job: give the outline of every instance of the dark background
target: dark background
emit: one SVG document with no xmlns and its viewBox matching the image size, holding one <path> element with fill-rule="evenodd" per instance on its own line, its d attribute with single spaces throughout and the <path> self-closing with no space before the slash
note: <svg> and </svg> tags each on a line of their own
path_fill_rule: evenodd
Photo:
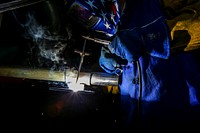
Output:
<svg viewBox="0 0 200 133">
<path fill-rule="evenodd" d="M 75 93 L 72 91 L 62 91 L 58 88 L 66 87 L 65 83 L 54 82 L 50 81 L 43 81 L 27 79 L 19 79 L 7 77 L 0 77 L 0 130 L 28 131 L 45 129 L 43 131 L 51 131 L 51 129 L 78 130 L 86 129 L 86 131 L 102 129 L 117 129 L 120 122 L 120 113 L 119 94 L 114 94 L 109 92 L 104 88 L 100 86 L 85 86 L 92 92 L 79 92 Z M 47 68 L 57 70 L 62 69 L 65 67 L 73 67 L 77 69 L 79 64 L 80 55 L 74 52 L 75 49 L 81 50 L 83 45 L 83 38 L 81 38 L 81 34 L 85 31 L 76 26 L 74 27 L 69 24 L 65 14 L 66 13 L 61 1 L 49 1 L 5 12 L 1 14 L 2 16 L 0 31 L 0 66 L 16 66 L 33 68 Z M 31 35 L 30 30 L 32 27 L 34 30 L 33 24 L 28 24 L 29 21 L 34 22 L 26 17 L 28 13 L 35 15 L 34 19 L 41 25 L 47 28 L 49 36 L 58 36 L 62 38 L 52 40 L 43 38 L 38 41 L 49 44 L 49 49 L 54 48 L 54 44 L 58 42 L 65 44 L 67 44 L 61 56 L 66 62 L 62 62 L 56 63 L 49 59 L 42 57 L 38 54 L 38 45 Z M 92 56 L 85 57 L 82 69 L 82 71 L 93 72 L 103 71 L 98 65 L 98 61 L 101 45 L 89 41 L 86 46 L 86 52 L 90 53 Z M 64 37 L 68 38 L 66 27 L 72 29 L 72 37 L 69 39 L 63 39 Z M 54 86 L 54 90 L 50 89 Z"/>
</svg>

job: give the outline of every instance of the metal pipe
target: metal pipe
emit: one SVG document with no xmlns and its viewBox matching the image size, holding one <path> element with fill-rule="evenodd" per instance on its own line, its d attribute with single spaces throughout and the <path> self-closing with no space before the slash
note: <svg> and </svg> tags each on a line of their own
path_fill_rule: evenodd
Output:
<svg viewBox="0 0 200 133">
<path fill-rule="evenodd" d="M 57 81 L 64 82 L 65 77 L 63 72 L 57 71 L 51 71 L 44 69 L 34 69 L 26 68 L 10 67 L 1 67 L 0 70 L 0 76 L 10 77 L 17 78 L 34 79 L 40 80 L 44 80 Z"/>
<path fill-rule="evenodd" d="M 118 77 L 115 75 L 111 75 L 107 73 L 95 72 L 97 73 L 91 73 L 91 77 L 90 84 L 94 85 L 103 86 L 107 86 L 111 85 L 116 86 L 118 85 Z"/>
<path fill-rule="evenodd" d="M 77 74 L 79 72 L 76 70 L 70 69 L 66 69 L 63 71 L 58 71 L 46 69 L 33 69 L 29 68 L 11 67 L 0 67 L 0 76 L 6 77 L 21 78 L 28 79 L 45 80 L 49 81 L 66 82 L 67 84 L 74 83 L 75 83 Z M 77 83 L 82 84 L 88 85 L 88 86 L 92 85 L 105 86 L 114 86 L 118 85 L 118 76 L 105 73 L 97 72 L 80 72 L 79 78 L 77 82 Z"/>
</svg>

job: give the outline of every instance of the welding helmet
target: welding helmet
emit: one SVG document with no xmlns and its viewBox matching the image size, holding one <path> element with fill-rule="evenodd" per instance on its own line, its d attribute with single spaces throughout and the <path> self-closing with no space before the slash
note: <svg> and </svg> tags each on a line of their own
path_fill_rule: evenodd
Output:
<svg viewBox="0 0 200 133">
<path fill-rule="evenodd" d="M 88 34 L 97 36 L 105 39 L 109 39 L 113 37 L 117 31 L 118 24 L 120 19 L 119 9 L 117 0 L 112 1 L 108 0 L 65 0 L 65 7 L 67 14 L 67 19 L 68 19 L 75 24 L 84 28 Z"/>
</svg>

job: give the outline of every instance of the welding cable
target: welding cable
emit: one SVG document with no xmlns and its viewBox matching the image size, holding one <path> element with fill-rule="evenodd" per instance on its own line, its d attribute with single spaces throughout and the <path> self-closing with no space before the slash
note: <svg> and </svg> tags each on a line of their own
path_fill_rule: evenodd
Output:
<svg viewBox="0 0 200 133">
<path fill-rule="evenodd" d="M 139 88 L 138 101 L 138 105 L 137 103 L 138 107 L 138 115 L 139 121 L 141 116 L 142 110 L 142 88 L 143 90 L 142 85 L 142 75 L 140 62 L 137 60 L 136 63 L 138 71 L 138 76 L 139 84 Z"/>
</svg>

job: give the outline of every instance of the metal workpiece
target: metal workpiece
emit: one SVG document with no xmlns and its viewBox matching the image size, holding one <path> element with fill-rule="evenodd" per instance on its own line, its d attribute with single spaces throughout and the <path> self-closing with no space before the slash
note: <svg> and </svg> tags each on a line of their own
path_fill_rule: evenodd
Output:
<svg viewBox="0 0 200 133">
<path fill-rule="evenodd" d="M 80 84 L 91 86 L 91 85 L 104 86 L 114 86 L 118 85 L 118 76 L 105 73 L 101 72 L 80 72 L 79 77 L 77 83 L 76 83 L 76 79 L 78 72 L 77 70 L 71 69 L 66 69 L 63 71 L 58 71 L 46 69 L 36 69 L 30 68 L 12 67 L 0 67 L 0 76 L 5 77 L 9 77 L 27 79 L 44 80 L 51 81 L 64 82 L 68 84 Z"/>
<path fill-rule="evenodd" d="M 28 68 L 12 67 L 0 67 L 0 76 L 9 77 L 17 78 L 28 79 L 45 80 L 54 81 L 65 82 L 65 76 L 63 72 L 64 71 L 53 71 L 46 69 L 34 69 Z"/>
<path fill-rule="evenodd" d="M 82 84 L 88 85 L 88 86 L 92 85 L 101 86 L 117 86 L 118 84 L 118 76 L 109 74 L 108 73 L 98 72 L 80 72 L 79 77 L 77 83 Z M 66 76 L 66 82 L 76 82 L 75 77 L 70 74 Z"/>
<path fill-rule="evenodd" d="M 117 86 L 118 84 L 118 76 L 109 74 L 108 73 L 96 72 L 92 72 L 91 74 L 91 78 L 90 83 L 91 85 L 104 86 L 111 86 L 109 85 L 113 86 Z"/>
</svg>

